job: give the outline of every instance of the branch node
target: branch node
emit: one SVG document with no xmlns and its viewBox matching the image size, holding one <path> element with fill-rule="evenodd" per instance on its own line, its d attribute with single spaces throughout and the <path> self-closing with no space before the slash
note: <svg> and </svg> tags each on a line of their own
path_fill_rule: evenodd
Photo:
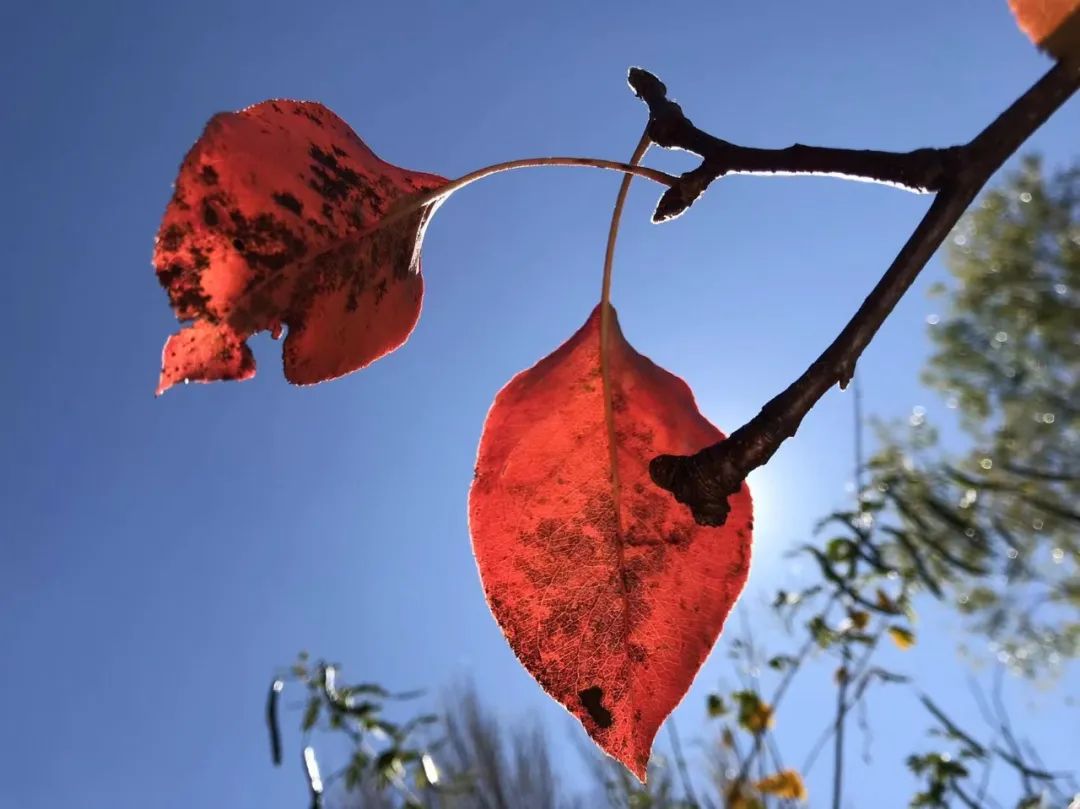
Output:
<svg viewBox="0 0 1080 809">
<path fill-rule="evenodd" d="M 657 224 L 665 222 L 677 217 L 688 209 L 715 179 L 723 175 L 723 171 L 719 171 L 704 163 L 699 167 L 681 175 L 679 181 L 662 194 L 652 217 L 652 222 Z"/>
<path fill-rule="evenodd" d="M 649 468 L 651 478 L 658 486 L 671 492 L 677 501 L 689 507 L 696 522 L 704 526 L 718 527 L 724 525 L 730 511 L 728 499 L 742 488 L 743 478 L 721 457 L 716 464 L 702 463 L 698 456 L 659 455 L 651 460 Z M 722 474 L 710 474 L 705 470 L 706 465 L 711 472 L 718 467 L 724 470 Z M 716 447 L 722 449 L 724 441 Z"/>
</svg>

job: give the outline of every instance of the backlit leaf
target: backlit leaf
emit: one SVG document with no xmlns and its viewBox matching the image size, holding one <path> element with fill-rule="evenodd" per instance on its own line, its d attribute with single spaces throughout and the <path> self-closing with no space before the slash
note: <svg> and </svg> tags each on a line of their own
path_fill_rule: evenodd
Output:
<svg viewBox="0 0 1080 809">
<path fill-rule="evenodd" d="M 758 781 L 755 785 L 760 792 L 788 800 L 807 800 L 808 794 L 804 783 L 799 773 L 788 768 Z"/>
<path fill-rule="evenodd" d="M 319 103 L 277 100 L 214 116 L 183 161 L 156 240 L 153 264 L 178 319 L 191 324 L 169 338 L 164 349 L 158 394 L 181 381 L 245 380 L 255 374 L 255 362 L 245 340 L 258 331 L 269 330 L 276 338 L 288 326 L 283 350 L 285 376 L 295 384 L 312 384 L 355 371 L 398 347 L 409 337 L 419 315 L 423 287 L 419 261 L 420 245 L 433 205 L 377 227 L 404 198 L 446 185 L 442 177 L 403 170 L 379 159 L 337 115 Z"/>
<path fill-rule="evenodd" d="M 1080 56 L 1080 0 L 1009 0 L 1009 4 L 1016 18 L 1018 25 L 1031 40 L 1048 53 L 1058 58 L 1069 56 Z"/>
<path fill-rule="evenodd" d="M 470 500 L 470 532 L 488 602 L 517 657 L 542 686 L 580 720 L 597 744 L 644 780 L 652 742 L 661 724 L 683 696 L 714 643 L 745 582 L 749 566 L 752 521 L 750 494 L 745 486 L 730 499 L 731 515 L 723 528 L 697 526 L 689 512 L 650 480 L 648 462 L 660 453 L 690 454 L 724 438 L 698 411 L 688 385 L 636 352 L 625 340 L 612 313 L 609 359 L 617 469 L 612 469 L 600 368 L 599 306 L 583 327 L 556 351 L 510 381 L 497 396 L 485 423 Z"/>
</svg>

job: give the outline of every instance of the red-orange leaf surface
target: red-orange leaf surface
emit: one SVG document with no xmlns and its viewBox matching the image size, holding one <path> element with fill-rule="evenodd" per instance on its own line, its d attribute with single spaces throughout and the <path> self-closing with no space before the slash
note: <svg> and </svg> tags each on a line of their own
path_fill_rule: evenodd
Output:
<svg viewBox="0 0 1080 809">
<path fill-rule="evenodd" d="M 419 260 L 420 243 L 432 207 L 375 227 L 403 197 L 446 185 L 445 178 L 400 169 L 379 159 L 337 115 L 319 103 L 277 99 L 213 117 L 183 162 L 156 241 L 153 265 L 179 320 L 193 323 L 167 339 L 158 394 L 179 382 L 251 378 L 256 366 L 245 339 L 263 329 L 279 337 L 283 324 L 289 328 L 284 345 L 284 372 L 290 382 L 309 385 L 355 371 L 398 347 L 408 338 L 419 316 L 423 288 Z"/>
<path fill-rule="evenodd" d="M 746 580 L 750 558 L 752 520 L 750 495 L 745 485 L 732 499 L 727 525 L 717 528 L 698 526 L 688 510 L 650 480 L 648 462 L 659 453 L 691 454 L 725 437 L 699 413 L 688 385 L 631 348 L 613 319 L 609 357 L 619 484 L 614 485 L 600 368 L 599 306 L 580 330 L 558 350 L 510 381 L 497 397 L 487 417 L 479 449 L 475 480 L 470 493 L 470 528 L 475 553 L 489 604 L 517 657 L 546 690 L 573 713 L 600 746 L 643 780 L 652 744 L 662 722 L 682 698 L 714 644 Z"/>
<path fill-rule="evenodd" d="M 1029 38 L 1043 49 L 1055 57 L 1080 56 L 1080 0 L 1009 0 L 1009 4 L 1017 20 L 1019 26 Z"/>
</svg>

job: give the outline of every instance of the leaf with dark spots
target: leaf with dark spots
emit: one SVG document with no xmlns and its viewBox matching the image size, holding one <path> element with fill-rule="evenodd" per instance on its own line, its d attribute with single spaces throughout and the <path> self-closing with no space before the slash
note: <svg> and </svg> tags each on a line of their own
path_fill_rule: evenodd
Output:
<svg viewBox="0 0 1080 809">
<path fill-rule="evenodd" d="M 483 428 L 469 508 L 472 541 L 489 606 L 516 655 L 544 689 L 578 718 L 597 744 L 643 780 L 657 730 L 685 693 L 716 640 L 746 580 L 750 561 L 751 500 L 746 486 L 730 498 L 731 515 L 723 527 L 703 527 L 648 475 L 649 460 L 659 453 L 691 454 L 724 438 L 699 412 L 687 384 L 636 352 L 623 337 L 612 310 L 608 350 L 608 378 L 613 418 L 609 432 L 600 362 L 600 307 L 578 332 L 552 354 L 511 380 L 497 396 Z"/>
<path fill-rule="evenodd" d="M 445 178 L 398 168 L 379 159 L 340 118 L 320 103 L 278 100 L 215 116 L 184 159 L 155 244 L 154 266 L 178 318 L 190 324 L 166 341 L 158 394 L 181 381 L 241 380 L 254 375 L 255 361 L 245 342 L 254 333 L 266 330 L 279 336 L 283 324 L 288 329 L 283 349 L 285 377 L 295 384 L 313 384 L 358 370 L 403 344 L 418 321 L 423 290 L 419 256 L 424 230 L 436 202 L 407 215 L 386 216 L 414 197 L 446 185 Z"/>
</svg>

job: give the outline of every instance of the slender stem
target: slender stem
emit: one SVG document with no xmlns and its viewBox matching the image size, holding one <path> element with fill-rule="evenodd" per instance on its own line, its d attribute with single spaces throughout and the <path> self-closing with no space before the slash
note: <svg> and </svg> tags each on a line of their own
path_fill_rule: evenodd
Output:
<svg viewBox="0 0 1080 809">
<path fill-rule="evenodd" d="M 756 416 L 724 440 L 691 456 L 663 455 L 653 459 L 649 470 L 654 481 L 690 507 L 699 524 L 722 525 L 728 514 L 727 498 L 739 489 L 749 472 L 767 462 L 785 439 L 794 435 L 806 414 L 833 385 L 846 386 L 853 374 L 856 362 L 877 331 L 989 178 L 1037 128 L 1071 97 L 1080 84 L 1080 59 L 1059 62 L 1001 115 L 954 155 L 957 167 L 887 271 L 842 332 L 800 378 L 762 408 Z"/>
<path fill-rule="evenodd" d="M 806 639 L 796 654 L 794 660 L 787 667 L 784 675 L 777 687 L 769 704 L 775 716 L 779 711 L 779 707 L 792 681 L 805 662 L 811 650 L 818 644 L 811 634 Z M 749 769 L 760 750 L 755 744 L 740 769 L 737 781 L 741 783 L 746 779 Z M 820 614 L 827 620 L 833 607 L 840 597 L 835 590 Z"/>
<path fill-rule="evenodd" d="M 633 179 L 634 173 L 627 173 L 623 178 L 617 195 L 609 230 L 603 270 L 601 294 L 602 315 L 601 320 L 601 332 L 603 336 L 610 327 L 610 318 L 606 316 L 606 308 L 610 303 L 614 256 L 618 233 L 622 214 L 630 185 Z M 629 167 L 638 168 L 651 143 L 647 133 L 643 133 L 629 161 Z"/>
<path fill-rule="evenodd" d="M 618 466 L 618 451 L 616 437 L 613 395 L 611 383 L 609 342 L 612 312 L 610 305 L 611 287 L 615 249 L 621 217 L 633 175 L 628 173 L 623 177 L 615 202 L 607 241 L 603 268 L 600 304 L 600 344 L 599 355 L 605 423 L 609 453 L 609 462 L 613 501 L 616 519 L 616 529 L 621 542 L 622 532 L 621 509 L 621 484 Z M 641 161 L 650 144 L 647 134 L 643 134 L 630 159 L 630 165 L 635 166 Z"/>
<path fill-rule="evenodd" d="M 849 683 L 856 683 L 856 687 L 852 696 L 847 699 L 843 707 L 843 712 L 845 716 L 862 698 L 868 687 L 869 681 L 867 675 L 870 660 L 884 629 L 876 633 L 863 651 L 861 656 L 853 667 L 849 666 L 848 679 Z M 819 755 L 837 728 L 835 721 L 827 724 L 815 742 L 803 763 L 801 771 L 805 776 L 809 775 Z"/>
<path fill-rule="evenodd" d="M 850 647 L 845 639 L 842 650 L 842 666 L 840 680 L 838 687 L 835 726 L 834 761 L 833 778 L 833 792 L 832 805 L 833 809 L 840 809 L 842 798 L 843 764 L 844 756 L 844 741 L 847 711 L 846 706 L 848 679 L 850 675 L 849 667 L 850 661 Z"/>
<path fill-rule="evenodd" d="M 681 779 L 685 796 L 688 801 L 694 809 L 699 809 L 700 805 L 697 798 L 688 769 L 685 757 L 683 753 L 681 743 L 674 718 L 674 716 L 670 716 L 666 722 L 671 742 L 677 769 Z"/>
<path fill-rule="evenodd" d="M 597 158 L 555 156 L 551 157 L 527 158 L 497 163 L 473 171 L 432 190 L 402 198 L 383 218 L 354 238 L 363 237 L 382 228 L 395 223 L 429 206 L 434 210 L 453 193 L 475 182 L 503 172 L 525 168 L 544 167 L 586 167 L 610 170 L 624 173 L 628 178 L 636 175 L 670 187 L 678 183 L 677 178 L 659 170 Z"/>
<path fill-rule="evenodd" d="M 852 674 L 850 670 L 851 656 L 850 643 L 846 635 L 842 641 L 842 660 L 839 675 L 835 723 L 835 731 L 832 809 L 841 809 L 843 786 L 844 748 L 846 721 L 848 684 Z M 856 510 L 860 517 L 865 513 L 863 493 L 864 481 L 862 392 L 859 377 L 854 377 L 853 402 L 854 462 L 853 477 L 855 489 Z M 848 605 L 849 612 L 852 605 Z"/>
<path fill-rule="evenodd" d="M 270 738 L 272 761 L 275 766 L 280 766 L 282 758 L 282 748 L 279 717 L 279 708 L 280 696 L 284 686 L 284 679 L 275 676 L 268 693 L 265 714 Z"/>
<path fill-rule="evenodd" d="M 854 480 L 857 511 L 861 514 L 864 510 L 864 458 L 863 441 L 864 423 L 862 407 L 862 393 L 860 380 L 857 376 L 853 376 L 853 413 L 854 423 L 853 427 L 854 433 Z"/>
</svg>

